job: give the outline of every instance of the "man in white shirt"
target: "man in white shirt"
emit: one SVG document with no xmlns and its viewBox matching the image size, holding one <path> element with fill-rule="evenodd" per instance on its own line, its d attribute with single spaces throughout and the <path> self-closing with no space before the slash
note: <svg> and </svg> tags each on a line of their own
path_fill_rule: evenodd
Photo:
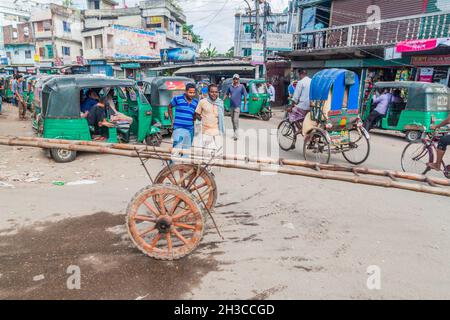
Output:
<svg viewBox="0 0 450 320">
<path fill-rule="evenodd" d="M 301 70 L 299 73 L 300 80 L 297 84 L 292 100 L 292 106 L 288 109 L 289 115 L 289 120 L 293 123 L 295 123 L 300 132 L 303 121 L 310 110 L 310 92 L 311 78 L 308 77 L 306 70 Z"/>
</svg>

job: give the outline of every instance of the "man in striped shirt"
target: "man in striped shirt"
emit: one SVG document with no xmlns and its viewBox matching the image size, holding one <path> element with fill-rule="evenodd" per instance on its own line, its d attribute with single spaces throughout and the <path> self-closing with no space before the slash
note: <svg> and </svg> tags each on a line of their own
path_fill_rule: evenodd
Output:
<svg viewBox="0 0 450 320">
<path fill-rule="evenodd" d="M 188 83 L 184 94 L 174 97 L 168 107 L 169 109 L 169 115 L 172 121 L 173 135 L 173 148 L 189 149 L 191 148 L 194 136 L 194 130 L 195 112 L 198 105 L 198 101 L 195 97 L 196 93 L 196 88 L 194 84 Z"/>
</svg>

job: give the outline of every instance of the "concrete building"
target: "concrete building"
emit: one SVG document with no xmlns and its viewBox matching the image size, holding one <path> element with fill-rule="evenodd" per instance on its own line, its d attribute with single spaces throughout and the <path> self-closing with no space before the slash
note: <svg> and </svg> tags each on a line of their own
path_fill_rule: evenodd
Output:
<svg viewBox="0 0 450 320">
<path fill-rule="evenodd" d="M 33 10 L 30 21 L 33 23 L 33 29 L 36 42 L 36 52 L 40 55 L 40 65 L 52 65 L 56 66 L 74 64 L 83 56 L 81 30 L 82 26 L 80 14 L 78 10 L 73 9 L 53 4 L 41 8 Z"/>
<path fill-rule="evenodd" d="M 252 44 L 256 43 L 256 16 L 253 12 L 251 15 L 247 14 L 237 13 L 235 16 L 235 24 L 234 47 L 234 55 L 237 57 L 247 57 L 251 56 L 251 52 Z M 288 33 L 288 26 L 290 17 L 288 13 L 272 13 L 267 16 L 267 32 L 280 33 Z M 260 35 L 263 35 L 264 19 L 262 13 L 259 18 Z M 263 39 L 261 36 L 260 42 L 262 43 Z"/>
<path fill-rule="evenodd" d="M 144 27 L 151 30 L 161 29 L 166 32 L 167 42 L 167 48 L 186 47 L 193 47 L 198 53 L 200 46 L 192 42 L 192 38 L 188 35 L 183 33 L 183 25 L 186 24 L 186 17 L 181 9 L 168 0 L 153 0 L 151 1 L 140 1 L 140 7 L 142 11 L 142 16 L 144 20 Z"/>
<path fill-rule="evenodd" d="M 18 8 L 24 8 L 21 6 L 14 6 L 9 3 L 2 3 L 0 6 L 0 65 L 7 65 L 9 62 L 7 58 L 5 49 L 4 44 L 3 33 L 3 29 L 2 27 L 10 25 L 16 25 L 20 23 L 25 22 L 29 20 L 30 16 L 29 12 L 22 10 L 18 10 Z"/>
<path fill-rule="evenodd" d="M 2 28 L 3 32 L 4 48 L 9 61 L 9 65 L 20 66 L 33 66 L 34 62 L 33 58 L 35 53 L 34 39 L 32 27 L 32 23 L 21 23 L 15 25 L 5 26 Z"/>
</svg>

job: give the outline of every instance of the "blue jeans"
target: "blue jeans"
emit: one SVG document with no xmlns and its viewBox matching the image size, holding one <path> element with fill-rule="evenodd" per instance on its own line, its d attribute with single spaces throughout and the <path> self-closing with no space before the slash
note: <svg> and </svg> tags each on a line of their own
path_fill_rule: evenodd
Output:
<svg viewBox="0 0 450 320">
<path fill-rule="evenodd" d="M 174 129 L 172 137 L 173 139 L 173 147 L 175 148 L 179 148 L 187 150 L 191 148 L 193 141 L 194 136 L 194 132 L 193 128 L 189 130 L 190 129 L 180 128 L 176 128 L 178 129 Z M 183 155 L 183 159 L 189 157 L 189 155 Z"/>
</svg>

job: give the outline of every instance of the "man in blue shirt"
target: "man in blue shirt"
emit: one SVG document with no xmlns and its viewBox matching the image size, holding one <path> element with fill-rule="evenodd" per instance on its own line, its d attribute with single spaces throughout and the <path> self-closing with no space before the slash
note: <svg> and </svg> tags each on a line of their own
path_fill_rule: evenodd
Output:
<svg viewBox="0 0 450 320">
<path fill-rule="evenodd" d="M 169 115 L 172 123 L 173 133 L 173 148 L 191 149 L 194 136 L 194 130 L 195 112 L 198 105 L 198 101 L 195 97 L 196 93 L 196 88 L 194 84 L 188 83 L 184 94 L 174 97 L 168 106 L 169 110 Z"/>
<path fill-rule="evenodd" d="M 80 112 L 81 110 L 82 117 L 87 118 L 89 113 L 94 106 L 98 103 L 100 99 L 98 95 L 94 90 L 90 89 L 87 93 L 87 97 L 82 103 L 80 107 Z"/>
<path fill-rule="evenodd" d="M 384 93 L 378 96 L 374 96 L 373 99 L 373 104 L 377 106 L 376 107 L 370 114 L 365 124 L 365 128 L 368 132 L 369 131 L 376 125 L 376 123 L 385 117 L 387 113 L 388 109 L 390 105 L 393 101 L 393 95 L 386 90 Z"/>
</svg>

